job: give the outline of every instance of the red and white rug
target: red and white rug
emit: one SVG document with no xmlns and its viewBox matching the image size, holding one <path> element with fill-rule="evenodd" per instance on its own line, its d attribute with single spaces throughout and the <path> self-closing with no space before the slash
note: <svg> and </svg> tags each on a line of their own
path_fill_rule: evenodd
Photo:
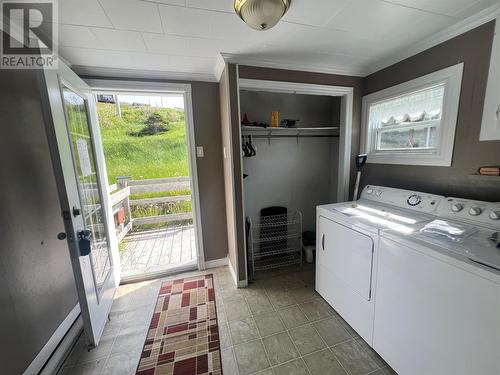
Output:
<svg viewBox="0 0 500 375">
<path fill-rule="evenodd" d="M 136 375 L 222 375 L 221 357 L 218 327 L 217 322 L 213 276 L 211 274 L 164 282 L 161 287 L 145 343 L 137 369 Z"/>
</svg>

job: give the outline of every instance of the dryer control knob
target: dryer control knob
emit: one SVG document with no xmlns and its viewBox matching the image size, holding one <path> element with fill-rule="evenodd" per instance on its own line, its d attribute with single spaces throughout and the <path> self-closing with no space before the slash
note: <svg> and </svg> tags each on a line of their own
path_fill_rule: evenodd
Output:
<svg viewBox="0 0 500 375">
<path fill-rule="evenodd" d="M 412 195 L 407 199 L 407 201 L 408 205 L 412 206 L 416 206 L 420 204 L 422 201 L 422 197 L 416 194 Z"/>
<path fill-rule="evenodd" d="M 451 210 L 454 212 L 459 212 L 463 209 L 463 205 L 458 203 L 455 203 L 451 205 Z"/>
<path fill-rule="evenodd" d="M 492 210 L 489 214 L 489 218 L 493 220 L 499 220 L 500 218 L 500 211 L 496 211 Z"/>
<path fill-rule="evenodd" d="M 481 214 L 482 210 L 480 207 L 474 206 L 469 209 L 469 215 L 473 216 L 477 216 Z"/>
</svg>

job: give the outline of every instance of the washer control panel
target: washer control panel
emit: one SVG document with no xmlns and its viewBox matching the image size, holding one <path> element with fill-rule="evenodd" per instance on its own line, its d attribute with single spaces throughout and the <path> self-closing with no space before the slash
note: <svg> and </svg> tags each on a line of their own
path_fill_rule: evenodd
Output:
<svg viewBox="0 0 500 375">
<path fill-rule="evenodd" d="M 360 198 L 368 199 L 377 202 L 391 205 L 402 208 L 410 209 L 426 213 L 434 213 L 440 201 L 444 199 L 444 197 L 427 193 L 378 186 L 368 185 L 363 190 Z"/>
<path fill-rule="evenodd" d="M 495 203 L 480 201 L 476 201 L 457 198 L 447 198 L 442 201 L 438 208 L 438 215 L 445 218 L 456 219 L 500 229 L 500 203 Z"/>
</svg>

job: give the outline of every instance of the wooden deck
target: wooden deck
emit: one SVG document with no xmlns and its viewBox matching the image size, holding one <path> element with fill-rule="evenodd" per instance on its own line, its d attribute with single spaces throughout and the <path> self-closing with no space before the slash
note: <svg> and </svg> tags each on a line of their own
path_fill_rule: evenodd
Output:
<svg viewBox="0 0 500 375">
<path fill-rule="evenodd" d="M 196 252 L 194 228 L 193 225 L 188 225 L 128 234 L 123 241 L 125 248 L 120 254 L 122 270 L 122 277 L 127 277 L 163 271 L 180 266 L 196 262 L 197 257 Z"/>
</svg>

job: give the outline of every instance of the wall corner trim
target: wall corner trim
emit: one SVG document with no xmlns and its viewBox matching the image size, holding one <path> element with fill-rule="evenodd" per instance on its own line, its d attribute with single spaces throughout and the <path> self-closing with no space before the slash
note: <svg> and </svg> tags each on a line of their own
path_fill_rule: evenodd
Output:
<svg viewBox="0 0 500 375">
<path fill-rule="evenodd" d="M 226 257 L 218 259 L 205 261 L 205 269 L 215 268 L 220 267 L 227 266 L 229 262 L 230 263 L 227 257 Z"/>
<path fill-rule="evenodd" d="M 217 82 L 220 82 L 221 78 L 226 66 L 226 62 L 222 54 L 218 54 L 214 72 L 215 77 Z"/>
<path fill-rule="evenodd" d="M 248 281 L 246 280 L 238 281 L 235 271 L 230 261 L 228 259 L 228 266 L 232 277 L 235 284 L 238 288 L 243 288 L 248 286 Z"/>
</svg>

